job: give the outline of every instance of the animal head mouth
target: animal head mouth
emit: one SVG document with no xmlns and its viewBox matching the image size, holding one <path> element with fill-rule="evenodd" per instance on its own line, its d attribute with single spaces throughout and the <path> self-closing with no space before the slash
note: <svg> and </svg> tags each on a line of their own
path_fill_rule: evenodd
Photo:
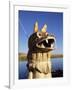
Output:
<svg viewBox="0 0 72 90">
<path fill-rule="evenodd" d="M 55 47 L 55 37 L 51 36 L 48 36 L 48 37 L 39 41 L 36 45 L 36 47 L 42 49 L 53 50 Z"/>
</svg>

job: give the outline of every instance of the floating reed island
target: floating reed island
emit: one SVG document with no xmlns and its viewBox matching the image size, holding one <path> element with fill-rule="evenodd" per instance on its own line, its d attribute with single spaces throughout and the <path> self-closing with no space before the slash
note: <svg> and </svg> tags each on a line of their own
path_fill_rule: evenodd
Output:
<svg viewBox="0 0 72 90">
<path fill-rule="evenodd" d="M 26 61 L 27 59 L 27 54 L 25 53 L 19 53 L 18 55 L 19 61 Z M 63 58 L 63 54 L 53 54 L 52 53 L 51 58 Z"/>
</svg>

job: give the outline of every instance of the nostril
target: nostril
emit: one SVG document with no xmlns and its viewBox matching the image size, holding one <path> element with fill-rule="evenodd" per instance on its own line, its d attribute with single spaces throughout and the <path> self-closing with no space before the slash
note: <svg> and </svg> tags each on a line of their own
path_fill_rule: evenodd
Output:
<svg viewBox="0 0 72 90">
<path fill-rule="evenodd" d="M 46 36 L 48 36 L 48 33 L 46 31 Z"/>
</svg>

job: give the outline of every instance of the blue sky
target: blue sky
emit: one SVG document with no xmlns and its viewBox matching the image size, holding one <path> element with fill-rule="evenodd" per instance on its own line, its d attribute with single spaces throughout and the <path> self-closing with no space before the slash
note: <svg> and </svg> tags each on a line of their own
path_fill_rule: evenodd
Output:
<svg viewBox="0 0 72 90">
<path fill-rule="evenodd" d="M 47 23 L 47 32 L 51 34 L 55 35 L 56 39 L 56 49 L 52 52 L 54 53 L 58 53 L 56 54 L 61 53 L 63 53 L 63 13 L 59 12 L 46 12 L 32 11 L 27 11 L 19 10 L 19 24 L 18 22 L 19 26 L 19 42 L 18 40 L 19 46 L 19 52 L 23 52 L 27 53 L 28 51 L 28 38 L 33 32 L 34 24 L 37 20 L 38 21 L 39 29 L 40 31 L 41 29 L 45 23 L 46 25 Z"/>
</svg>

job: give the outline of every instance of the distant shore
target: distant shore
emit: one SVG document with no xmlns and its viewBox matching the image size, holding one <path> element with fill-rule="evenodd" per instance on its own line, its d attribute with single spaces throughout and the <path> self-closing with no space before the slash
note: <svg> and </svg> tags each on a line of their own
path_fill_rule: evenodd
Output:
<svg viewBox="0 0 72 90">
<path fill-rule="evenodd" d="M 19 53 L 18 57 L 19 59 L 19 61 L 26 61 L 27 59 L 27 54 L 25 53 Z M 50 58 L 63 58 L 63 54 L 54 54 L 50 56 L 52 57 Z"/>
</svg>

